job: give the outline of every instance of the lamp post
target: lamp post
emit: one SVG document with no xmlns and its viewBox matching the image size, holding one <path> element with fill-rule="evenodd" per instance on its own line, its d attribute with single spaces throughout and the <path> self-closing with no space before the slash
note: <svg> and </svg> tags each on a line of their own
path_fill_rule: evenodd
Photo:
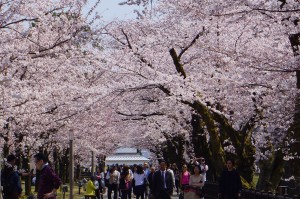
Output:
<svg viewBox="0 0 300 199">
<path fill-rule="evenodd" d="M 92 158 L 91 162 L 92 160 L 91 171 L 92 175 L 94 175 L 94 169 L 95 171 L 94 164 L 94 151 L 90 151 L 92 152 Z"/>
<path fill-rule="evenodd" d="M 73 199 L 73 195 L 74 181 L 74 142 L 73 144 L 74 137 L 74 133 L 71 129 L 71 131 L 69 131 L 69 139 L 70 155 L 70 162 L 69 166 L 70 166 L 69 173 L 70 177 L 69 175 L 70 185 L 70 192 L 69 199 Z"/>
<path fill-rule="evenodd" d="M 2 160 L 3 160 L 2 156 L 2 152 L 0 152 L 0 170 L 2 171 Z M 2 199 L 2 187 L 1 180 L 0 181 L 0 199 Z M 0 179 L 2 178 L 1 174 L 2 172 L 0 172 Z"/>
</svg>

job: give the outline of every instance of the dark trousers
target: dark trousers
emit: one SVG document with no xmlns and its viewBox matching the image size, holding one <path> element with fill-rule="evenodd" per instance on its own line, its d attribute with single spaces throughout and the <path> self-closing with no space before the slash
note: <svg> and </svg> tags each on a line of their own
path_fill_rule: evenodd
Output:
<svg viewBox="0 0 300 199">
<path fill-rule="evenodd" d="M 97 199 L 103 199 L 103 193 L 102 195 L 103 191 L 103 189 L 101 186 L 100 188 L 95 190 L 95 194 Z"/>
<path fill-rule="evenodd" d="M 118 185 L 116 184 L 109 184 L 108 189 L 108 199 L 112 199 L 111 196 L 113 190 L 114 193 L 114 199 L 118 199 Z"/>
<path fill-rule="evenodd" d="M 127 190 L 121 190 L 121 194 L 122 192 L 121 197 L 123 199 L 131 199 L 131 191 L 132 193 L 131 189 L 131 188 Z"/>
<path fill-rule="evenodd" d="M 14 192 L 10 194 L 5 194 L 3 195 L 3 199 L 19 199 L 19 195 L 20 196 L 18 193 Z"/>
<path fill-rule="evenodd" d="M 238 199 L 238 194 L 236 193 L 223 193 L 222 195 L 221 193 L 221 198 L 224 199 Z"/>
<path fill-rule="evenodd" d="M 155 195 L 155 199 L 171 199 L 171 195 L 166 191 L 168 190 L 161 190 L 158 195 L 156 193 Z"/>
<path fill-rule="evenodd" d="M 177 195 L 179 192 L 179 179 L 175 179 L 175 184 Z"/>
<path fill-rule="evenodd" d="M 137 194 L 136 197 L 136 199 L 141 199 L 139 198 L 144 199 L 144 194 Z"/>
</svg>

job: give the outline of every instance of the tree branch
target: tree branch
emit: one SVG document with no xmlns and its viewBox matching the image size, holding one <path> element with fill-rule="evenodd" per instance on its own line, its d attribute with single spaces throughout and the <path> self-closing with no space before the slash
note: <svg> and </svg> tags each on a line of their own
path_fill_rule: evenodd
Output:
<svg viewBox="0 0 300 199">
<path fill-rule="evenodd" d="M 0 26 L 0 28 L 6 28 L 10 25 L 22 22 L 27 21 L 37 21 L 37 18 L 31 19 L 23 18 L 25 19 L 22 19 L 8 23 L 4 25 Z"/>
<path fill-rule="evenodd" d="M 173 60 L 173 62 L 175 66 L 177 72 L 180 73 L 181 76 L 183 76 L 184 80 L 187 76 L 183 68 L 183 66 L 180 62 L 180 59 L 177 54 L 174 48 L 173 48 L 169 50 L 169 52 Z"/>
<path fill-rule="evenodd" d="M 203 30 L 196 35 L 190 44 L 183 49 L 180 53 L 178 57 L 179 61 L 180 60 L 182 55 L 192 46 L 194 45 L 201 35 L 202 36 L 204 33 L 205 29 L 203 26 Z"/>
</svg>

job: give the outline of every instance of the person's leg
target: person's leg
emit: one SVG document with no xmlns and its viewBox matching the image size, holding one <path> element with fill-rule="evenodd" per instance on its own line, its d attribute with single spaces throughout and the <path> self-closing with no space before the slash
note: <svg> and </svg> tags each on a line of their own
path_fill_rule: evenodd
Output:
<svg viewBox="0 0 300 199">
<path fill-rule="evenodd" d="M 177 179 L 176 178 L 175 183 L 177 194 L 179 194 L 179 180 Z"/>
<path fill-rule="evenodd" d="M 122 190 L 121 193 L 121 199 L 127 199 L 126 190 Z"/>
<path fill-rule="evenodd" d="M 118 199 L 118 185 L 117 184 L 113 184 L 114 195 L 114 199 Z"/>
<path fill-rule="evenodd" d="M 163 196 L 162 194 L 163 197 L 161 198 L 166 199 L 171 199 L 171 197 L 168 193 L 167 191 L 164 191 L 162 192 Z"/>
<path fill-rule="evenodd" d="M 112 190 L 112 185 L 108 185 L 108 191 L 107 196 L 108 194 L 108 199 L 113 199 L 111 198 Z"/>
<path fill-rule="evenodd" d="M 132 191 L 131 187 L 127 192 L 128 196 L 128 199 L 131 199 Z"/>
<path fill-rule="evenodd" d="M 144 195 L 144 199 L 148 199 L 148 191 L 147 193 L 148 189 L 148 186 L 145 186 L 145 191 L 143 197 Z"/>
</svg>

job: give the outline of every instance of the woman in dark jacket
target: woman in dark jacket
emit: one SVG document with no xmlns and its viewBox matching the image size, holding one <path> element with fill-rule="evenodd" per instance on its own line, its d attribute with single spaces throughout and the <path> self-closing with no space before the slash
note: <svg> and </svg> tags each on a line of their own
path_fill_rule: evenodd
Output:
<svg viewBox="0 0 300 199">
<path fill-rule="evenodd" d="M 219 197 L 221 197 L 223 199 L 235 199 L 239 198 L 241 193 L 242 187 L 241 179 L 239 173 L 235 170 L 234 165 L 234 161 L 231 159 L 227 159 L 227 165 L 226 163 L 227 169 L 224 170 L 221 175 L 219 185 Z"/>
<path fill-rule="evenodd" d="M 9 155 L 7 158 L 7 162 L 5 162 L 5 165 L 2 171 L 1 172 L 1 183 L 3 187 L 3 199 L 19 199 L 19 197 L 21 194 L 22 189 L 20 180 L 19 173 L 16 171 L 14 169 L 16 158 L 14 155 Z"/>
</svg>

